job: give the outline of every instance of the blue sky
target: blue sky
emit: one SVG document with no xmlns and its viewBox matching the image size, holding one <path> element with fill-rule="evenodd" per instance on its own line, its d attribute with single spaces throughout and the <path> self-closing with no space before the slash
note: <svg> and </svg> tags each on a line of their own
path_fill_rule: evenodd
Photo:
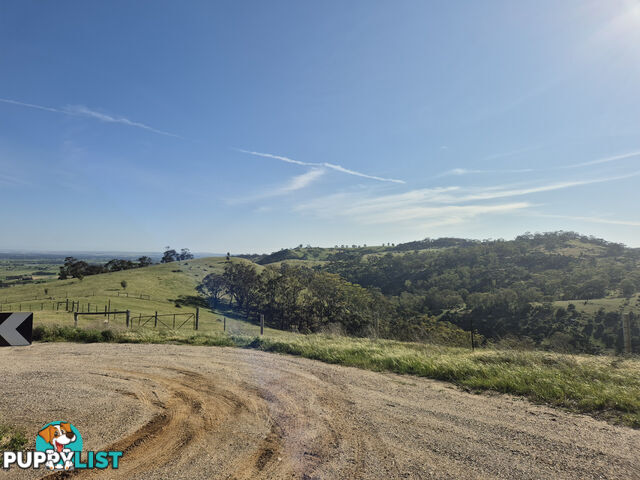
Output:
<svg viewBox="0 0 640 480">
<path fill-rule="evenodd" d="M 634 1 L 438 2 L 434 1 L 220 2 L 43 2 L 3 1 L 0 10 L 0 249 L 152 251 L 168 246 L 211 252 L 263 252 L 304 243 L 314 245 L 395 243 L 429 237 L 511 238 L 527 231 L 573 230 L 640 247 L 640 2 Z"/>
</svg>

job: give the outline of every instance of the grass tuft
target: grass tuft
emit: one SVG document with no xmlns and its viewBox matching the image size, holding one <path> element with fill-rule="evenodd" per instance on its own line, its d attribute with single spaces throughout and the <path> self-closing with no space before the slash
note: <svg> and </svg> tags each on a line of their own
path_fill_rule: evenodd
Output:
<svg viewBox="0 0 640 480">
<path fill-rule="evenodd" d="M 23 432 L 12 427 L 0 424 L 0 453 L 7 451 L 22 451 L 27 443 L 27 438 Z"/>
</svg>

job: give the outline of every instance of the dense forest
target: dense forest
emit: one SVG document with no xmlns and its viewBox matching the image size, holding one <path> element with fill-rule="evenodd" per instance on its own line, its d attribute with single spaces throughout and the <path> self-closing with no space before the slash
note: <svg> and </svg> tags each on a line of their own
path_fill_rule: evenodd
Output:
<svg viewBox="0 0 640 480">
<path fill-rule="evenodd" d="M 430 239 L 396 245 L 324 249 L 311 247 L 282 250 L 269 255 L 245 257 L 265 267 L 260 273 L 252 264 L 230 264 L 220 279 L 220 292 L 226 291 L 249 319 L 263 313 L 268 323 L 278 328 L 309 332 L 338 327 L 350 335 L 375 335 L 406 340 L 428 340 L 445 331 L 462 339 L 464 331 L 474 330 L 482 341 L 511 341 L 540 347 L 595 353 L 604 350 L 622 350 L 622 311 L 626 308 L 632 319 L 634 348 L 640 348 L 640 330 L 633 313 L 637 300 L 635 294 L 640 284 L 640 250 L 571 232 L 555 232 L 542 234 L 525 234 L 511 241 L 499 240 L 480 241 L 450 238 Z M 591 300 L 619 296 L 621 306 L 613 311 L 599 310 L 589 313 L 580 308 Z M 554 305 L 559 301 L 571 301 L 565 306 Z"/>
</svg>

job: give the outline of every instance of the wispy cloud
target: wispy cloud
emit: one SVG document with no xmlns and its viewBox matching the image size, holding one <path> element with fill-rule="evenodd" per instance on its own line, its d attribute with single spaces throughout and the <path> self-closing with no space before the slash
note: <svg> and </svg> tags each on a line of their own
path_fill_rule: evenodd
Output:
<svg viewBox="0 0 640 480">
<path fill-rule="evenodd" d="M 308 212 L 324 218 L 347 217 L 351 220 L 364 224 L 387 223 L 398 223 L 416 221 L 426 221 L 438 224 L 465 221 L 481 215 L 507 214 L 533 207 L 533 203 L 509 201 L 511 198 L 605 182 L 615 181 L 640 175 L 640 171 L 629 174 L 599 179 L 591 179 L 516 187 L 509 185 L 498 185 L 482 187 L 463 187 L 457 186 L 417 189 L 395 194 L 376 195 L 370 192 L 340 193 L 318 198 L 298 206 L 295 210 Z"/>
<path fill-rule="evenodd" d="M 325 174 L 326 170 L 319 168 L 313 168 L 305 173 L 293 177 L 286 183 L 266 191 L 237 199 L 228 200 L 228 204 L 243 204 L 280 196 L 288 194 L 305 188 L 309 186 Z"/>
<path fill-rule="evenodd" d="M 590 161 L 574 164 L 557 167 L 563 169 L 568 169 L 581 167 L 600 164 L 612 162 L 640 156 L 640 151 L 636 151 L 623 154 L 612 156 L 602 158 Z"/>
<path fill-rule="evenodd" d="M 273 192 L 276 194 L 283 194 L 291 192 L 302 189 L 308 186 L 315 181 L 325 174 L 324 169 L 314 168 L 309 171 L 303 174 L 291 178 L 289 182 L 285 185 Z"/>
<path fill-rule="evenodd" d="M 403 184 L 407 182 L 401 180 L 370 175 L 349 169 L 339 165 L 326 162 L 305 162 L 278 155 L 240 149 L 236 149 L 237 151 L 248 154 L 265 158 L 274 159 L 288 163 L 305 166 L 322 167 L 338 171 L 342 173 L 374 180 L 385 182 L 389 182 Z"/>
<path fill-rule="evenodd" d="M 598 217 L 576 216 L 565 215 L 543 214 L 537 214 L 536 216 L 548 218 L 552 218 L 565 219 L 585 222 L 606 224 L 617 225 L 622 225 L 629 226 L 640 227 L 640 221 L 630 220 L 624 220 L 604 218 Z"/>
<path fill-rule="evenodd" d="M 449 176 L 459 176 L 473 174 L 485 174 L 508 173 L 522 173 L 533 172 L 533 169 L 515 169 L 493 170 L 472 169 L 460 168 L 455 168 L 436 175 L 436 178 L 439 178 Z"/>
<path fill-rule="evenodd" d="M 458 176 L 474 174 L 490 174 L 513 173 L 525 173 L 546 171 L 564 169 L 571 169 L 602 164 L 629 159 L 629 158 L 640 157 L 640 150 L 617 155 L 610 156 L 584 162 L 566 165 L 562 165 L 545 169 L 534 169 L 530 168 L 520 169 L 504 169 L 494 170 L 458 168 L 454 168 L 438 174 L 435 178 L 439 178 L 449 176 Z"/>
<path fill-rule="evenodd" d="M 526 202 L 514 202 L 494 204 L 475 204 L 457 205 L 449 204 L 445 205 L 432 201 L 437 195 L 436 191 L 417 190 L 398 195 L 371 196 L 359 193 L 342 193 L 319 198 L 298 206 L 294 210 L 307 213 L 312 213 L 318 217 L 327 218 L 343 217 L 361 224 L 404 224 L 412 222 L 427 222 L 431 226 L 460 223 L 480 215 L 505 214 L 528 208 L 533 205 Z"/>
<path fill-rule="evenodd" d="M 640 171 L 636 171 L 628 174 L 602 178 L 561 182 L 517 188 L 512 188 L 508 186 L 497 186 L 473 188 L 467 188 L 468 193 L 464 195 L 456 196 L 448 194 L 441 194 L 433 200 L 443 203 L 488 200 L 527 195 L 593 184 L 608 182 L 630 178 L 640 175 Z"/>
<path fill-rule="evenodd" d="M 76 105 L 57 108 L 17 101 L 8 99 L 0 98 L 0 102 L 13 105 L 29 108 L 72 116 L 89 118 L 108 123 L 117 123 L 132 127 L 143 129 L 161 135 L 177 138 L 184 138 L 179 135 L 154 128 L 141 122 L 137 122 L 121 116 L 115 116 L 96 111 L 82 105 Z"/>
</svg>

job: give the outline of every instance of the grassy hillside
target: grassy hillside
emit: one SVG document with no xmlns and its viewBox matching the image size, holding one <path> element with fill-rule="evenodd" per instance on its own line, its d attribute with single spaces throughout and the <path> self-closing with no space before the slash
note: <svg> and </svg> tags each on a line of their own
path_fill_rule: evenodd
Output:
<svg viewBox="0 0 640 480">
<path fill-rule="evenodd" d="M 181 323 L 180 314 L 194 313 L 196 307 L 201 306 L 200 329 L 204 332 L 221 332 L 223 328 L 221 320 L 223 314 L 229 319 L 228 328 L 239 333 L 255 332 L 255 326 L 236 320 L 233 312 L 211 312 L 202 298 L 197 295 L 196 287 L 207 274 L 223 271 L 225 260 L 222 256 L 154 265 L 142 268 L 89 276 L 82 279 L 56 280 L 41 284 L 23 285 L 0 289 L 0 307 L 2 311 L 34 311 L 34 325 L 73 325 L 73 314 L 65 311 L 66 302 L 80 302 L 80 312 L 86 312 L 88 308 L 102 312 L 108 304 L 113 312 L 129 310 L 135 326 L 139 315 L 153 315 L 156 311 L 161 315 L 177 314 L 177 324 Z M 79 316 L 79 326 L 89 328 L 124 328 L 124 315 L 106 322 L 104 316 Z M 233 262 L 248 262 L 242 259 L 232 259 Z M 182 328 L 186 330 L 193 324 L 188 323 Z M 122 280 L 127 283 L 126 289 L 121 286 Z M 173 322 L 170 316 L 165 322 Z"/>
</svg>

